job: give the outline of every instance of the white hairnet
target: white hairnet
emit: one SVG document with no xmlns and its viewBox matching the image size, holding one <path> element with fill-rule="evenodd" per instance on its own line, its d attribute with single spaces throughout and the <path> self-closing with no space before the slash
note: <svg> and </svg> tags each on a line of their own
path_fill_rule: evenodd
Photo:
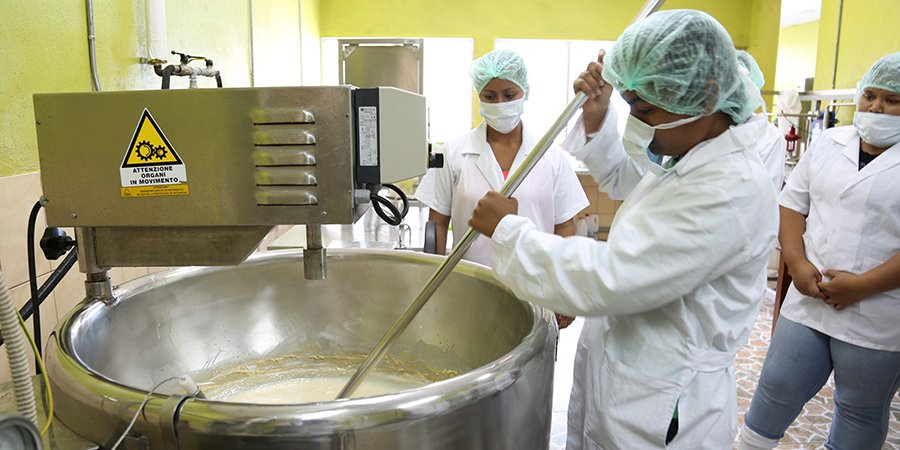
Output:
<svg viewBox="0 0 900 450">
<path fill-rule="evenodd" d="M 900 52 L 887 55 L 881 58 L 873 64 L 857 84 L 856 91 L 855 101 L 858 101 L 864 89 L 869 88 L 875 88 L 900 93 Z"/>
<path fill-rule="evenodd" d="M 497 78 L 508 80 L 519 86 L 525 92 L 525 98 L 528 98 L 529 86 L 527 78 L 527 69 L 521 56 L 510 50 L 494 50 L 473 61 L 470 67 L 470 74 L 475 91 L 480 94 L 483 89 L 492 79 Z"/>
<path fill-rule="evenodd" d="M 754 85 L 759 89 L 761 89 L 765 83 L 765 78 L 757 62 L 750 53 L 743 50 L 737 50 L 737 56 L 740 66 L 746 69 L 746 74 Z"/>
<path fill-rule="evenodd" d="M 620 91 L 635 91 L 643 100 L 673 113 L 693 116 L 710 114 L 719 111 L 726 113 L 737 123 L 744 123 L 762 103 L 761 95 L 749 79 L 739 73 L 737 59 L 732 41 L 726 30 L 714 18 L 703 12 L 692 10 L 669 10 L 657 12 L 628 27 L 617 41 L 605 59 L 602 77 Z"/>
</svg>

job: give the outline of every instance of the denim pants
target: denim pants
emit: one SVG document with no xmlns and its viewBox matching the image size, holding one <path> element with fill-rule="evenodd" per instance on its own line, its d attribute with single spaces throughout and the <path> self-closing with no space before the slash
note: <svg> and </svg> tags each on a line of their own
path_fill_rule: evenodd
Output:
<svg viewBox="0 0 900 450">
<path fill-rule="evenodd" d="M 834 402 L 835 411 L 828 440 L 824 446 L 828 449 L 880 449 L 887 435 L 891 401 L 900 383 L 900 353 L 867 349 L 838 340 L 780 316 L 745 422 L 747 427 L 766 438 L 780 439 L 785 431 L 801 412 L 803 407 L 825 384 L 833 369 L 835 380 Z"/>
</svg>

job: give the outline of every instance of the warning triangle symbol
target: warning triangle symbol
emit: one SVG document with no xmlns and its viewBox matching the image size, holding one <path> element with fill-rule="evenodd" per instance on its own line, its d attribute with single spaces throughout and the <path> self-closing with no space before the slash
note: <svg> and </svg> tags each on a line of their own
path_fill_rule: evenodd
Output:
<svg viewBox="0 0 900 450">
<path fill-rule="evenodd" d="M 145 107 L 134 133 L 121 166 L 122 168 L 155 165 L 176 165 L 184 164 L 148 110 Z"/>
</svg>

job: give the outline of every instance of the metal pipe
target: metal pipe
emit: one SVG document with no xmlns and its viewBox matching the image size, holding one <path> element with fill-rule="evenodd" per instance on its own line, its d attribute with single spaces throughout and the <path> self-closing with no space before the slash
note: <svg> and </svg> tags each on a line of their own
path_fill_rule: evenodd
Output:
<svg viewBox="0 0 900 450">
<path fill-rule="evenodd" d="M 101 88 L 97 71 L 95 39 L 93 7 L 93 0 L 85 0 L 87 25 L 89 57 L 92 83 L 94 92 L 101 92 Z"/>
<path fill-rule="evenodd" d="M 832 77 L 831 86 L 832 90 L 836 88 L 836 75 L 837 71 L 839 50 L 842 18 L 843 0 L 839 0 L 838 13 L 836 31 L 836 36 Z"/>
<path fill-rule="evenodd" d="M 413 302 L 384 336 L 353 375 L 336 398 L 349 398 L 362 381 L 363 377 L 377 364 L 396 339 L 406 328 L 471 246 L 479 233 L 470 227 L 461 240 L 444 260 L 419 293 Z M 516 190 L 551 145 L 557 136 L 587 99 L 585 93 L 578 93 L 518 168 L 509 178 L 500 191 L 503 196 L 510 196 Z"/>
<path fill-rule="evenodd" d="M 646 3 L 637 16 L 634 21 L 635 22 L 639 21 L 653 13 L 659 10 L 665 2 L 665 0 L 651 0 Z"/>
<path fill-rule="evenodd" d="M 79 268 L 81 272 L 86 274 L 85 288 L 86 296 L 89 301 L 97 300 L 109 305 L 113 304 L 115 300 L 113 293 L 111 282 L 108 275 L 108 268 L 100 266 L 97 259 L 94 228 L 90 227 L 76 227 L 75 229 Z"/>
<path fill-rule="evenodd" d="M 836 109 L 843 107 L 857 107 L 857 104 L 852 102 L 832 102 L 825 106 L 825 128 L 833 128 L 836 123 Z"/>
<path fill-rule="evenodd" d="M 763 114 L 771 117 L 775 116 L 782 117 L 805 117 L 816 118 L 820 116 L 820 114 L 804 113 L 794 113 L 772 112 L 768 112 Z"/>
<path fill-rule="evenodd" d="M 146 55 L 147 61 L 151 64 L 163 64 L 167 62 L 164 58 L 169 52 L 167 41 L 167 32 L 166 9 L 165 0 L 145 0 L 145 7 L 146 49 Z"/>
<path fill-rule="evenodd" d="M 253 0 L 249 0 L 248 5 L 249 9 L 248 13 L 249 19 L 249 34 L 248 38 L 249 40 L 248 44 L 249 52 L 249 70 L 250 86 L 255 88 L 255 75 L 254 52 L 254 41 L 253 36 L 254 32 L 253 21 Z M 220 78 L 216 78 L 220 88 L 221 86 Z"/>
<path fill-rule="evenodd" d="M 326 250 L 322 244 L 321 225 L 315 224 L 306 224 L 306 246 L 303 252 L 304 275 L 307 280 L 322 280 L 326 278 Z"/>
</svg>

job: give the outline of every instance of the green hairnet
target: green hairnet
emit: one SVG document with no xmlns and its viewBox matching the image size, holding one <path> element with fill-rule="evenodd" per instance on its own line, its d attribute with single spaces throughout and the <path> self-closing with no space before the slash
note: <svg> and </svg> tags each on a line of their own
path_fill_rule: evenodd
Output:
<svg viewBox="0 0 900 450">
<path fill-rule="evenodd" d="M 475 91 L 480 94 L 483 89 L 492 79 L 497 78 L 508 80 L 519 86 L 524 91 L 526 99 L 528 97 L 529 87 L 527 77 L 527 70 L 524 61 L 521 56 L 514 52 L 509 50 L 494 50 L 473 61 L 470 67 L 470 74 Z"/>
<path fill-rule="evenodd" d="M 750 53 L 743 50 L 738 50 L 737 55 L 738 61 L 741 67 L 747 70 L 747 75 L 749 78 L 758 89 L 761 89 L 765 83 L 765 78 L 757 62 Z"/>
<path fill-rule="evenodd" d="M 747 77 L 740 74 L 732 40 L 723 26 L 706 13 L 693 10 L 668 10 L 654 13 L 628 27 L 616 42 L 604 61 L 602 77 L 620 91 L 634 91 L 644 100 L 672 113 L 693 116 L 710 114 L 719 111 L 726 113 L 737 123 L 744 123 L 763 102 L 760 94 Z"/>
<path fill-rule="evenodd" d="M 875 88 L 900 93 L 900 52 L 887 55 L 876 61 L 857 84 L 856 91 L 855 101 L 858 101 L 864 89 L 869 88 Z"/>
</svg>

